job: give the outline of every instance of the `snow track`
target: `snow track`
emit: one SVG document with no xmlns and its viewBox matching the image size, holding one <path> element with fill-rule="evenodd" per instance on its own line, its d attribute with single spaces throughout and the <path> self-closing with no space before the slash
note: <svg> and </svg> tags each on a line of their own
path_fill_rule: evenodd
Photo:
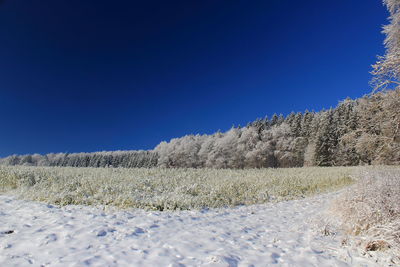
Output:
<svg viewBox="0 0 400 267">
<path fill-rule="evenodd" d="M 329 200 L 338 194 L 334 193 L 305 199 L 270 204 L 198 211 L 158 212 L 149 212 L 141 210 L 104 210 L 99 207 L 75 206 L 58 207 L 30 201 L 19 200 L 9 195 L 0 195 L 0 266 L 374 266 L 373 261 L 352 255 L 340 246 L 340 241 L 331 236 L 325 236 L 315 225 L 315 218 L 323 212 Z"/>
</svg>

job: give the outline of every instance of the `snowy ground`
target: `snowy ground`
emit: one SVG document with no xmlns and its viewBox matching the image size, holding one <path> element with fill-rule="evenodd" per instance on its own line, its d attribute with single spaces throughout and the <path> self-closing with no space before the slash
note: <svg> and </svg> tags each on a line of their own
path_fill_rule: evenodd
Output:
<svg viewBox="0 0 400 267">
<path fill-rule="evenodd" d="M 148 212 L 141 210 L 117 211 L 107 210 L 97 207 L 75 206 L 58 207 L 29 201 L 19 200 L 12 196 L 0 195 L 0 266 L 191 266 L 376 266 L 373 261 L 360 256 L 340 245 L 339 237 L 324 235 L 319 227 L 315 227 L 315 219 L 326 207 L 329 200 L 338 194 L 334 193 L 300 200 L 270 204 L 201 211 L 159 212 Z"/>
</svg>

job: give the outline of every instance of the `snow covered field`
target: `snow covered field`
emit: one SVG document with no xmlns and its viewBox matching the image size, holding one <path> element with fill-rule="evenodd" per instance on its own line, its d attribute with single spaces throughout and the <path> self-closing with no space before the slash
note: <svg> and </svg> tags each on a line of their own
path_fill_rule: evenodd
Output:
<svg viewBox="0 0 400 267">
<path fill-rule="evenodd" d="M 125 210 L 105 210 L 100 207 L 86 206 L 65 206 L 61 208 L 41 203 L 17 199 L 10 195 L 0 195 L 0 266 L 382 266 L 384 263 L 376 264 L 373 260 L 362 256 L 355 250 L 341 245 L 340 236 L 324 234 L 320 219 L 330 200 L 339 193 L 330 193 L 314 197 L 277 203 L 195 211 L 160 212 L 135 209 Z"/>
</svg>

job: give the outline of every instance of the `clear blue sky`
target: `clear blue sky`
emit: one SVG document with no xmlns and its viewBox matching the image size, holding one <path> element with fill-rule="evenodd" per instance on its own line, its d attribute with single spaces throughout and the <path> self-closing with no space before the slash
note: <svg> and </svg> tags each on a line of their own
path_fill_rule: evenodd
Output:
<svg viewBox="0 0 400 267">
<path fill-rule="evenodd" d="M 383 54 L 381 26 L 386 23 L 387 13 L 380 0 L 346 0 L 324 1 L 319 0 L 239 1 L 204 0 L 200 1 L 161 1 L 43 0 L 38 1 L 18 0 L 0 0 L 0 157 L 12 154 L 63 152 L 85 152 L 106 150 L 151 149 L 161 141 L 193 133 L 208 133 L 228 129 L 233 125 L 244 124 L 257 118 L 276 113 L 287 114 L 291 111 L 317 110 L 334 106 L 347 96 L 355 98 L 369 92 L 370 66 L 379 54 Z"/>
</svg>

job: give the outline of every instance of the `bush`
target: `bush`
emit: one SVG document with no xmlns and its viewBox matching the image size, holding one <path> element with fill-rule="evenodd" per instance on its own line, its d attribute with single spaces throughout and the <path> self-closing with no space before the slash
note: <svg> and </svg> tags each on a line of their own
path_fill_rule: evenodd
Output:
<svg viewBox="0 0 400 267">
<path fill-rule="evenodd" d="M 375 168 L 368 168 L 367 171 L 362 172 L 360 177 L 355 185 L 349 188 L 339 199 L 334 202 L 333 210 L 338 215 L 344 229 L 349 233 L 355 235 L 359 235 L 371 240 L 368 242 L 376 242 L 380 240 L 388 244 L 394 248 L 400 249 L 400 167 L 377 167 Z"/>
</svg>

